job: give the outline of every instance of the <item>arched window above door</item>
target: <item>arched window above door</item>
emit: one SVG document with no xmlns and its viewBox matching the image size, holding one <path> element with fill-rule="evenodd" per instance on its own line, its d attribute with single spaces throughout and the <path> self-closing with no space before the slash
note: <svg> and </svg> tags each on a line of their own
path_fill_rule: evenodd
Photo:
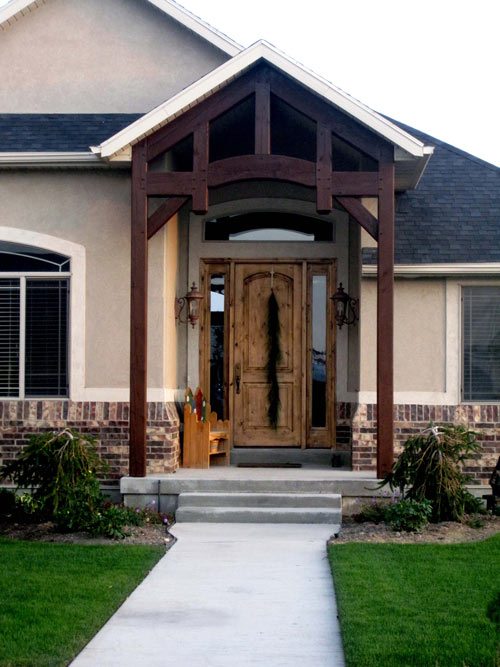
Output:
<svg viewBox="0 0 500 667">
<path fill-rule="evenodd" d="M 205 222 L 205 241 L 276 241 L 285 242 L 290 241 L 297 242 L 325 241 L 332 243 L 335 239 L 335 231 L 333 222 L 302 215 L 285 213 L 273 213 L 259 212 L 214 218 Z"/>
</svg>

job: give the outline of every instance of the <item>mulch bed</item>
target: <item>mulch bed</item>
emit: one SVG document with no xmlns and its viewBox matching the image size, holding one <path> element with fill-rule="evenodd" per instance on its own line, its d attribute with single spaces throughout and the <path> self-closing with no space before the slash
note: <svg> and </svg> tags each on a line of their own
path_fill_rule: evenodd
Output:
<svg viewBox="0 0 500 667">
<path fill-rule="evenodd" d="M 86 533 L 60 533 L 56 531 L 52 522 L 26 524 L 20 523 L 0 523 L 0 536 L 21 540 L 79 544 L 123 544 L 164 546 L 169 547 L 176 540 L 166 530 L 162 524 L 147 524 L 143 526 L 131 526 L 126 529 L 127 536 L 120 540 L 113 540 L 103 537 L 94 537 Z"/>
<path fill-rule="evenodd" d="M 465 522 L 445 522 L 437 524 L 430 524 L 420 533 L 395 532 L 385 524 L 357 523 L 349 517 L 344 518 L 339 536 L 330 540 L 331 544 L 340 544 L 348 542 L 397 543 L 456 543 L 482 540 L 500 532 L 500 517 L 487 515 L 470 518 L 484 524 L 480 527 L 472 527 Z M 84 533 L 58 533 L 51 522 L 35 524 L 0 523 L 0 536 L 16 539 L 63 543 L 94 544 L 137 544 L 171 546 L 175 540 L 166 531 L 164 525 L 150 524 L 141 527 L 134 526 L 127 529 L 128 534 L 123 540 L 112 540 L 105 538 L 96 538 Z"/>
<path fill-rule="evenodd" d="M 429 524 L 419 533 L 396 532 L 384 523 L 377 524 L 368 522 L 358 523 L 349 517 L 344 518 L 339 536 L 328 541 L 332 544 L 340 544 L 348 542 L 385 543 L 461 543 L 482 540 L 500 532 L 500 517 L 489 515 L 477 515 L 467 518 L 462 522 L 443 522 L 436 524 Z M 479 527 L 472 527 L 480 523 L 484 524 Z"/>
</svg>

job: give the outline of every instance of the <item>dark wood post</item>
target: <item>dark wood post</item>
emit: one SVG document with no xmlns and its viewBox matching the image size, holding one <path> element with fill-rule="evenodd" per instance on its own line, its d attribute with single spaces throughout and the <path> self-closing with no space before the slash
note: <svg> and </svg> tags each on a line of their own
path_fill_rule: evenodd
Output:
<svg viewBox="0 0 500 667">
<path fill-rule="evenodd" d="M 205 122 L 198 126 L 194 132 L 193 163 L 193 182 L 192 209 L 194 213 L 205 214 L 208 210 L 208 193 L 207 178 L 209 155 L 209 123 Z"/>
<path fill-rule="evenodd" d="M 330 127 L 322 123 L 317 123 L 317 149 L 316 172 L 316 208 L 318 213 L 329 213 L 332 209 L 332 171 L 333 167 L 332 160 L 332 133 Z"/>
<path fill-rule="evenodd" d="M 146 150 L 146 141 L 133 146 L 132 162 L 131 207 L 132 211 L 131 230 L 131 319 L 130 342 L 130 411 L 129 434 L 129 475 L 137 477 L 146 477 L 147 388 L 147 309 L 148 265 L 147 205 L 146 184 L 147 171 Z"/>
<path fill-rule="evenodd" d="M 394 417 L 393 413 L 394 335 L 394 179 L 394 160 L 392 147 L 382 150 L 379 168 L 378 216 L 379 222 L 377 290 L 377 476 L 381 477 L 391 470 L 393 460 Z"/>
<path fill-rule="evenodd" d="M 260 155 L 269 155 L 271 152 L 271 132 L 270 125 L 271 121 L 270 100 L 270 84 L 265 80 L 259 80 L 256 82 L 255 105 L 255 154 Z"/>
</svg>

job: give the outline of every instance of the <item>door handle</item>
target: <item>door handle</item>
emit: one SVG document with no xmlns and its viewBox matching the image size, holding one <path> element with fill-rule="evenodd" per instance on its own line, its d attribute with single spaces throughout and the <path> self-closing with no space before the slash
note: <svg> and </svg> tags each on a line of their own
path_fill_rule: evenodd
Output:
<svg viewBox="0 0 500 667">
<path fill-rule="evenodd" d="M 241 373 L 241 364 L 237 363 L 235 366 L 234 372 L 235 376 L 235 380 L 236 394 L 240 394 Z"/>
</svg>

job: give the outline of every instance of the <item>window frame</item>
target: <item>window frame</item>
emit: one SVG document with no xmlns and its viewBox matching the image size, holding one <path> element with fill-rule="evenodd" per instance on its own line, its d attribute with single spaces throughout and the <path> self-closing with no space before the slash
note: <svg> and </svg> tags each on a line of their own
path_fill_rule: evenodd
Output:
<svg viewBox="0 0 500 667">
<path fill-rule="evenodd" d="M 20 330 L 19 353 L 19 391 L 17 396 L 4 396 L 0 395 L 0 400 L 4 401 L 17 400 L 68 400 L 71 388 L 71 362 L 70 358 L 71 324 L 71 271 L 67 272 L 44 272 L 40 271 L 20 272 L 0 272 L 0 279 L 14 279 L 20 281 Z M 67 392 L 65 395 L 51 396 L 34 396 L 26 395 L 25 387 L 26 351 L 26 283 L 28 279 L 53 280 L 57 280 L 68 279 L 68 300 L 67 307 L 68 311 L 67 320 L 67 335 L 66 348 L 68 381 L 67 388 Z M 68 257 L 71 266 L 72 257 Z"/>
<path fill-rule="evenodd" d="M 478 288 L 494 288 L 500 291 L 500 282 L 496 281 L 489 281 L 474 280 L 470 281 L 462 281 L 458 284 L 459 292 L 459 349 L 458 351 L 460 356 L 459 361 L 460 376 L 459 391 L 459 399 L 461 404 L 468 405 L 489 405 L 500 404 L 500 392 L 497 398 L 491 399 L 485 399 L 465 398 L 465 329 L 465 304 L 464 293 L 465 289 Z"/>
</svg>

